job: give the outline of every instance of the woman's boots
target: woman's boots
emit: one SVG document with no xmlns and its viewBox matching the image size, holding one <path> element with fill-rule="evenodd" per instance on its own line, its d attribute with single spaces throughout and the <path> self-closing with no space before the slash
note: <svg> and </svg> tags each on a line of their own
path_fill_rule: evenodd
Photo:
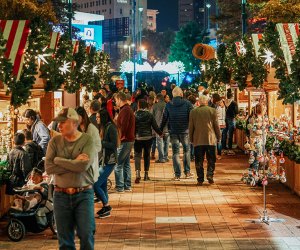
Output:
<svg viewBox="0 0 300 250">
<path fill-rule="evenodd" d="M 136 177 L 135 182 L 136 184 L 140 183 L 141 178 L 140 175 L 140 170 L 136 170 Z"/>
<path fill-rule="evenodd" d="M 136 170 L 136 176 L 135 183 L 138 184 L 140 183 L 141 178 L 140 174 L 140 170 Z M 145 181 L 150 181 L 150 179 L 148 175 L 148 171 L 145 171 L 144 180 Z"/>
<path fill-rule="evenodd" d="M 150 179 L 148 175 L 148 171 L 145 171 L 144 180 L 145 181 L 149 181 Z"/>
</svg>

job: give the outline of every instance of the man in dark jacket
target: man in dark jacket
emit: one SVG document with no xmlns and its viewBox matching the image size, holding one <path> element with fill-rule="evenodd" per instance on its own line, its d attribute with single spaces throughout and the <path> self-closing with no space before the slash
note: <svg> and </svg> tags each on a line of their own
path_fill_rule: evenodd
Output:
<svg viewBox="0 0 300 250">
<path fill-rule="evenodd" d="M 226 150 L 227 149 L 228 149 L 227 154 L 229 155 L 233 155 L 235 154 L 233 150 L 232 149 L 233 137 L 235 126 L 235 118 L 238 113 L 238 107 L 237 103 L 233 100 L 233 95 L 231 91 L 227 91 L 227 99 L 225 100 L 226 118 L 225 117 L 226 126 L 222 133 L 222 148 Z M 228 136 L 228 148 L 227 145 L 227 134 Z"/>
<path fill-rule="evenodd" d="M 10 151 L 8 159 L 8 169 L 13 174 L 11 174 L 9 183 L 7 189 L 7 194 L 13 194 L 13 188 L 16 187 L 21 187 L 25 184 L 25 180 L 27 176 L 32 169 L 33 168 L 29 159 L 28 155 L 22 146 L 24 145 L 25 139 L 25 135 L 22 133 L 16 133 L 14 137 L 14 141 L 15 147 Z"/>
<path fill-rule="evenodd" d="M 173 157 L 172 157 L 175 176 L 174 179 L 176 181 L 180 181 L 181 174 L 180 157 L 179 159 L 180 147 L 180 143 L 182 144 L 184 156 L 183 155 L 184 173 L 187 179 L 193 176 L 190 171 L 190 145 L 188 133 L 189 120 L 189 116 L 190 112 L 193 108 L 192 104 L 189 101 L 182 99 L 183 95 L 181 88 L 175 87 L 172 92 L 173 97 L 172 101 L 167 104 L 164 111 L 163 118 L 160 128 L 163 129 L 168 121 L 169 127 L 170 138 L 171 140 Z"/>
<path fill-rule="evenodd" d="M 121 145 L 118 150 L 118 164 L 115 168 L 116 190 L 118 192 L 131 191 L 131 175 L 130 158 L 130 154 L 135 138 L 135 117 L 133 112 L 131 108 L 127 103 L 126 94 L 122 92 L 118 92 L 115 97 L 116 104 L 120 109 L 120 111 L 117 120 L 117 124 L 120 134 Z"/>
<path fill-rule="evenodd" d="M 166 124 L 162 131 L 163 131 L 163 137 L 162 137 L 158 135 L 156 137 L 158 153 L 158 157 L 159 157 L 156 163 L 164 163 L 169 161 L 168 157 L 168 153 L 170 138 L 167 124 Z M 153 105 L 153 115 L 157 124 L 161 124 L 163 116 L 164 110 L 165 110 L 166 104 L 164 100 L 164 96 L 160 93 L 158 93 L 156 97 L 157 101 L 158 102 Z"/>
</svg>

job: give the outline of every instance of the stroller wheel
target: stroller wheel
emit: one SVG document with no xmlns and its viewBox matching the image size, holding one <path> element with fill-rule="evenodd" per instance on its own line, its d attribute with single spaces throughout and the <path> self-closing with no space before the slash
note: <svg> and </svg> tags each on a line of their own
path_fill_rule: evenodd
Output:
<svg viewBox="0 0 300 250">
<path fill-rule="evenodd" d="M 107 181 L 107 190 L 110 190 L 112 186 L 112 182 L 109 178 Z"/>
<path fill-rule="evenodd" d="M 52 213 L 49 219 L 50 219 L 49 224 L 49 226 L 54 235 L 57 235 L 57 229 L 55 219 L 54 214 Z"/>
<path fill-rule="evenodd" d="M 24 224 L 19 220 L 17 219 L 11 219 L 7 227 L 7 231 L 8 237 L 9 239 L 15 242 L 21 241 L 25 235 L 25 231 L 26 232 Z"/>
</svg>

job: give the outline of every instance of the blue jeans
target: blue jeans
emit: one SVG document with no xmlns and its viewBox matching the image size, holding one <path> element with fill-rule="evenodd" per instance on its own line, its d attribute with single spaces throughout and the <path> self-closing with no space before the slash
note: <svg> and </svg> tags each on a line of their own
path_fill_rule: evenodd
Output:
<svg viewBox="0 0 300 250">
<path fill-rule="evenodd" d="M 156 137 L 158 153 L 159 158 L 157 159 L 160 161 L 167 160 L 168 158 L 168 153 L 170 140 L 170 136 L 167 132 L 162 138 L 158 136 Z"/>
<path fill-rule="evenodd" d="M 122 142 L 119 148 L 118 149 L 118 163 L 115 167 L 115 175 L 116 187 L 117 191 L 124 191 L 124 189 L 130 189 L 131 187 L 131 174 L 130 159 L 130 155 L 132 147 L 134 143 L 135 142 Z"/>
<path fill-rule="evenodd" d="M 176 177 L 180 177 L 181 175 L 180 156 L 179 158 L 180 150 L 180 143 L 182 144 L 183 148 L 183 157 L 184 173 L 186 174 L 190 173 L 190 143 L 188 134 L 171 134 L 170 137 L 171 140 L 173 157 L 172 157 L 175 176 Z"/>
<path fill-rule="evenodd" d="M 234 119 L 230 119 L 226 118 L 225 120 L 226 124 L 226 127 L 224 129 L 222 133 L 222 147 L 223 149 L 232 149 L 233 135 L 235 127 L 235 121 Z M 228 135 L 228 148 L 227 147 L 227 133 Z"/>
<path fill-rule="evenodd" d="M 223 143 L 219 142 L 217 144 L 217 154 L 220 155 L 221 155 L 222 151 L 222 147 L 223 149 L 222 144 Z M 222 136 L 223 136 L 223 132 L 224 128 L 221 128 L 220 131 Z"/>
<path fill-rule="evenodd" d="M 213 178 L 214 174 L 216 158 L 216 151 L 215 153 L 216 148 L 215 146 L 207 145 L 200 145 L 202 146 L 198 146 L 194 147 L 195 151 L 195 165 L 197 173 L 197 177 L 198 182 L 204 182 L 204 169 L 203 164 L 205 155 L 206 155 L 207 161 L 207 177 L 209 177 Z"/>
<path fill-rule="evenodd" d="M 109 196 L 108 198 L 107 183 L 108 178 L 114 169 L 115 165 L 116 164 L 107 164 L 109 165 L 101 166 L 99 170 L 99 174 L 100 174 L 97 181 L 94 185 L 94 191 L 97 198 L 100 199 L 103 204 L 104 205 L 108 204 Z"/>
<path fill-rule="evenodd" d="M 151 153 L 151 154 L 155 154 L 156 144 L 156 137 L 152 137 Z"/>
<path fill-rule="evenodd" d="M 61 192 L 54 192 L 54 214 L 57 227 L 58 234 L 59 248 L 61 250 L 65 250 L 75 249 L 75 245 L 74 240 L 75 236 L 74 234 L 75 228 L 80 241 L 80 250 L 93 250 L 94 248 L 95 218 L 94 220 L 94 189 L 89 189 L 84 191 L 71 195 Z"/>
</svg>

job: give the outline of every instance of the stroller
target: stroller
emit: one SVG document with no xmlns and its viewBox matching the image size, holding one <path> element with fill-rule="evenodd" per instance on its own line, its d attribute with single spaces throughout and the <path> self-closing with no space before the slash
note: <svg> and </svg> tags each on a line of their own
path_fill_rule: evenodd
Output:
<svg viewBox="0 0 300 250">
<path fill-rule="evenodd" d="M 56 227 L 53 210 L 53 204 L 51 195 L 48 192 L 48 198 L 43 198 L 33 207 L 27 211 L 17 211 L 11 208 L 9 211 L 9 222 L 7 228 L 7 234 L 9 239 L 16 242 L 21 241 L 25 235 L 26 231 L 28 232 L 37 233 L 43 232 L 45 230 L 50 227 L 51 231 L 56 235 L 57 232 Z M 36 193 L 41 191 L 39 190 L 27 189 L 23 188 L 15 188 L 14 192 L 20 195 L 31 194 Z"/>
</svg>

